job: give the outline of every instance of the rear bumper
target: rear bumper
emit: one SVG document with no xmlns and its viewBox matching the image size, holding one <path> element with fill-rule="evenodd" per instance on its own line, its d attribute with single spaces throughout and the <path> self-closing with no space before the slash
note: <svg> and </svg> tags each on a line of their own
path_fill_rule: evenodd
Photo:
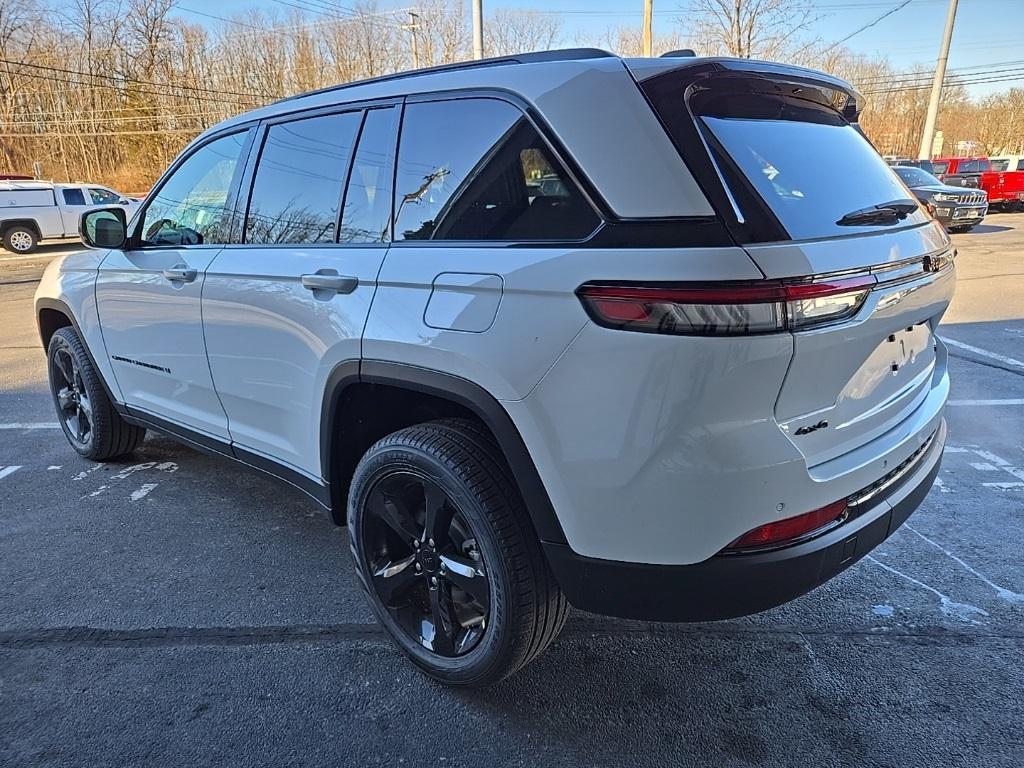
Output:
<svg viewBox="0 0 1024 768">
<path fill-rule="evenodd" d="M 900 527 L 926 496 L 939 472 L 947 427 L 942 420 L 930 445 L 897 481 L 872 497 L 869 507 L 848 522 L 810 541 L 766 553 L 718 556 L 693 565 L 672 566 L 631 563 L 582 557 L 565 545 L 544 544 L 547 557 L 559 583 L 573 607 L 596 613 L 632 619 L 659 621 L 698 621 L 724 619 L 755 613 L 780 605 L 814 589 L 862 558 Z"/>
</svg>

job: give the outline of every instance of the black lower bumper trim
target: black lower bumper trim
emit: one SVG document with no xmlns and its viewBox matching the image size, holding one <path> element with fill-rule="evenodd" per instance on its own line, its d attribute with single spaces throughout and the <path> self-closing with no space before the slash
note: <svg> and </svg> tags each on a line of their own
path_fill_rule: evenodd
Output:
<svg viewBox="0 0 1024 768">
<path fill-rule="evenodd" d="M 851 521 L 815 539 L 794 546 L 765 553 L 736 556 L 716 556 L 695 565 L 675 566 L 640 564 L 582 557 L 565 545 L 544 543 L 547 558 L 561 587 L 573 607 L 594 613 L 638 620 L 661 621 L 701 621 L 733 618 L 763 611 L 797 598 L 837 575 L 871 551 L 902 525 L 927 495 L 939 471 L 946 430 L 944 426 L 921 462 L 921 469 L 910 474 L 904 484 Z"/>
</svg>

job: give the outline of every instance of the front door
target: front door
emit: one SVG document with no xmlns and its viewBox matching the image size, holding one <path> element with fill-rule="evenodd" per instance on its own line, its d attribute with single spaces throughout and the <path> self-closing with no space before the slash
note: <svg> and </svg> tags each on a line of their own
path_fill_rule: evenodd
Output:
<svg viewBox="0 0 1024 768">
<path fill-rule="evenodd" d="M 250 189 L 242 244 L 225 247 L 209 268 L 203 293 L 204 328 L 213 380 L 227 416 L 234 448 L 276 460 L 313 479 L 321 478 L 320 423 L 323 394 L 328 376 L 337 365 L 360 358 L 361 336 L 390 237 L 391 194 L 398 108 L 388 107 L 284 118 L 267 124 L 258 158 L 242 186 Z"/>
<path fill-rule="evenodd" d="M 96 285 L 96 298 L 106 349 L 125 403 L 130 407 L 223 440 L 229 439 L 226 416 L 214 390 L 203 335 L 200 300 L 207 268 L 230 238 L 232 197 L 247 156 L 251 132 L 245 130 L 206 142 L 179 163 L 148 204 L 124 250 L 112 250 L 101 264 Z"/>
</svg>

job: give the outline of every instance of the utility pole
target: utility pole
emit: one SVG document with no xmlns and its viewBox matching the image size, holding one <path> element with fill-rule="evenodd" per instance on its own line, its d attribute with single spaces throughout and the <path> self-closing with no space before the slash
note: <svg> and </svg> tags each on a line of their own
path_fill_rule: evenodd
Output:
<svg viewBox="0 0 1024 768">
<path fill-rule="evenodd" d="M 652 57 L 652 28 L 653 6 L 653 0 L 644 0 L 643 24 L 642 37 L 642 56 L 647 57 Z"/>
<path fill-rule="evenodd" d="M 413 11 L 408 12 L 410 22 L 402 27 L 410 31 L 411 37 L 411 47 L 413 68 L 417 70 L 420 66 L 418 47 L 418 37 L 417 32 L 419 28 L 418 21 L 419 17 L 417 13 Z"/>
<path fill-rule="evenodd" d="M 473 58 L 478 60 L 483 58 L 483 21 L 482 0 L 472 0 L 472 6 L 473 46 Z"/>
<path fill-rule="evenodd" d="M 929 104 L 919 150 L 919 159 L 930 159 L 937 117 L 953 32 L 958 0 L 950 0 L 944 33 L 932 86 Z"/>
</svg>

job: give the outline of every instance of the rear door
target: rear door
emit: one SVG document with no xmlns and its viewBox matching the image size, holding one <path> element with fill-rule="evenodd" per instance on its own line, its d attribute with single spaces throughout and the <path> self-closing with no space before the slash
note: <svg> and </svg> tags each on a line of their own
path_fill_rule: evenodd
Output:
<svg viewBox="0 0 1024 768">
<path fill-rule="evenodd" d="M 96 299 L 106 347 L 120 389 L 129 407 L 223 441 L 228 438 L 227 420 L 213 387 L 204 341 L 200 300 L 207 268 L 231 237 L 233 196 L 248 152 L 252 131 L 244 130 L 211 140 L 191 152 L 168 176 L 154 197 L 148 201 L 140 223 L 124 250 L 112 250 L 100 265 L 96 286 Z"/>
<path fill-rule="evenodd" d="M 360 358 L 360 338 L 390 238 L 391 192 L 399 107 L 384 105 L 371 108 L 281 118 L 265 125 L 243 186 L 250 191 L 247 207 L 241 206 L 245 224 L 241 243 L 226 247 L 209 269 L 203 295 L 203 310 L 207 349 L 217 392 L 225 410 L 235 450 L 272 458 L 314 479 L 323 476 L 320 464 L 320 411 L 327 378 L 338 364 Z"/>
<path fill-rule="evenodd" d="M 685 97 L 671 78 L 645 85 L 670 128 L 686 119 L 707 149 L 702 153 L 728 194 L 723 215 L 766 280 L 782 283 L 834 283 L 856 287 L 836 295 L 782 305 L 794 343 L 793 357 L 776 404 L 776 420 L 813 467 L 854 450 L 905 421 L 940 382 L 943 362 L 934 332 L 950 300 L 954 283 L 949 241 L 942 228 L 928 217 L 854 124 L 851 97 L 831 82 L 814 83 L 803 70 L 795 75 L 782 71 L 750 78 L 740 71 L 703 78 L 700 90 Z M 685 112 L 673 100 L 685 103 Z"/>
</svg>

